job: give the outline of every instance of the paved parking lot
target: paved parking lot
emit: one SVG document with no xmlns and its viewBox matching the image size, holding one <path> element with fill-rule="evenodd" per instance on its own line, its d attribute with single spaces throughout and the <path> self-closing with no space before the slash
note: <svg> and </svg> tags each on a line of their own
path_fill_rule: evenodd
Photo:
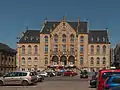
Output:
<svg viewBox="0 0 120 90">
<path fill-rule="evenodd" d="M 42 82 L 37 83 L 37 85 L 27 86 L 22 87 L 24 86 L 4 86 L 0 87 L 0 90 L 96 90 L 93 88 L 89 88 L 89 86 L 88 79 L 82 79 L 82 80 L 78 77 L 55 77 L 51 78 L 46 78 L 44 82 L 40 83 Z"/>
</svg>

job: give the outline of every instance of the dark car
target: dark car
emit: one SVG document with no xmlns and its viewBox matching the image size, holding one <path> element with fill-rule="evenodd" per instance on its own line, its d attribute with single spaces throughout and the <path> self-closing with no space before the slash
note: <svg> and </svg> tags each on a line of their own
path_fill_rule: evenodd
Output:
<svg viewBox="0 0 120 90">
<path fill-rule="evenodd" d="M 97 78 L 94 78 L 90 80 L 90 85 L 92 88 L 96 88 L 97 86 Z"/>
<path fill-rule="evenodd" d="M 96 88 L 97 86 L 97 72 L 95 72 L 94 76 L 93 74 L 91 80 L 90 81 L 90 85 L 92 88 Z"/>
<path fill-rule="evenodd" d="M 114 75 L 107 77 L 107 79 L 105 81 L 104 86 L 104 90 L 108 90 L 114 87 L 116 87 L 120 86 L 120 74 L 116 75 Z"/>
<path fill-rule="evenodd" d="M 80 78 L 88 78 L 88 72 L 85 70 L 80 73 Z"/>
<path fill-rule="evenodd" d="M 56 72 L 57 76 L 62 76 L 63 74 L 63 72 Z"/>
</svg>

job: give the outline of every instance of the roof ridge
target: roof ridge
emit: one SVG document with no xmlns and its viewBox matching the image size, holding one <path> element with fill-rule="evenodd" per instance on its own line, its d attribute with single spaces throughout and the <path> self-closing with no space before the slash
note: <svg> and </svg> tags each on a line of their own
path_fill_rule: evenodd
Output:
<svg viewBox="0 0 120 90">
<path fill-rule="evenodd" d="M 102 31 L 108 31 L 105 29 L 96 29 L 92 30 L 88 30 L 91 31 L 97 31 L 95 32 Z"/>
<path fill-rule="evenodd" d="M 33 29 L 30 29 L 25 31 L 40 31 L 40 29 L 35 29 L 37 30 Z"/>
</svg>

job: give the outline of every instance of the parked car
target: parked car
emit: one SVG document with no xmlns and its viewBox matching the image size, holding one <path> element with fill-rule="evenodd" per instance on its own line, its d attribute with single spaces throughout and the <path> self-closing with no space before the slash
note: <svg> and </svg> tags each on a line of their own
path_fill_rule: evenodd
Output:
<svg viewBox="0 0 120 90">
<path fill-rule="evenodd" d="M 98 77 L 99 75 L 97 82 L 97 90 L 103 90 L 105 81 L 107 77 L 108 77 L 114 74 L 120 74 L 120 69 L 105 69 L 103 70 L 99 70 Z"/>
<path fill-rule="evenodd" d="M 97 86 L 97 78 L 92 79 L 90 81 L 90 85 L 92 88 L 96 88 Z"/>
<path fill-rule="evenodd" d="M 42 82 L 44 80 L 44 76 L 38 74 L 37 76 L 37 80 L 38 82 Z"/>
<path fill-rule="evenodd" d="M 46 77 L 48 77 L 48 73 L 46 72 L 40 72 L 39 75 Z"/>
<path fill-rule="evenodd" d="M 112 88 L 108 90 L 120 90 L 120 86 L 115 86 L 117 87 L 110 87 Z"/>
<path fill-rule="evenodd" d="M 47 72 L 48 76 L 51 77 L 55 76 L 56 75 L 55 72 Z"/>
<path fill-rule="evenodd" d="M 71 71 L 65 71 L 64 74 L 64 76 L 75 76 L 77 74 L 75 72 Z"/>
<path fill-rule="evenodd" d="M 88 78 L 88 73 L 85 69 L 85 71 L 81 71 L 80 76 L 80 78 Z"/>
<path fill-rule="evenodd" d="M 120 75 L 111 75 L 113 76 L 109 76 L 105 81 L 104 86 L 104 90 L 108 90 L 112 88 L 112 87 L 116 87 L 120 86 Z"/>
<path fill-rule="evenodd" d="M 37 76 L 32 72 L 23 71 L 20 71 L 16 72 L 11 72 L 6 74 L 2 77 L 0 77 L 0 87 L 1 85 L 14 84 L 20 84 L 24 86 L 31 84 L 36 84 L 37 82 Z"/>
</svg>

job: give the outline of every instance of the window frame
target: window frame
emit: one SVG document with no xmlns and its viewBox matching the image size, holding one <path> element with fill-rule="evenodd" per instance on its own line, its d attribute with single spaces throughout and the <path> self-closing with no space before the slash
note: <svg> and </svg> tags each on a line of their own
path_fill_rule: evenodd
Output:
<svg viewBox="0 0 120 90">
<path fill-rule="evenodd" d="M 64 33 L 62 36 L 62 42 L 64 42 L 65 44 L 66 40 L 66 35 Z"/>
<path fill-rule="evenodd" d="M 45 39 L 45 43 L 48 43 L 48 36 L 45 36 L 44 39 Z"/>
<path fill-rule="evenodd" d="M 84 41 L 84 36 L 80 36 L 80 43 L 83 43 Z"/>
</svg>

